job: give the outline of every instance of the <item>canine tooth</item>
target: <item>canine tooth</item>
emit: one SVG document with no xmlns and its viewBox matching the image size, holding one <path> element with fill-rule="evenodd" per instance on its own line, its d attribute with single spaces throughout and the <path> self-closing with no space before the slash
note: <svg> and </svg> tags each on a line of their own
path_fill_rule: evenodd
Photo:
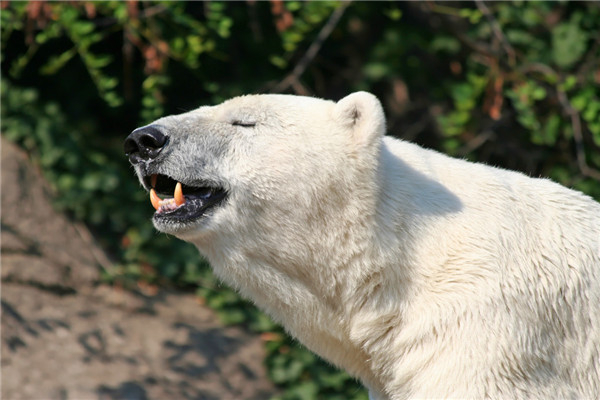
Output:
<svg viewBox="0 0 600 400">
<path fill-rule="evenodd" d="M 158 175 L 154 174 L 152 175 L 151 176 L 151 185 L 153 189 L 156 185 L 157 181 L 157 176 Z"/>
<path fill-rule="evenodd" d="M 182 184 L 179 182 L 177 182 L 174 193 L 174 197 L 176 205 L 179 206 L 185 203 L 185 199 L 183 195 L 182 188 Z"/>
<path fill-rule="evenodd" d="M 160 208 L 160 203 L 162 199 L 157 195 L 155 190 L 152 188 L 150 191 L 150 200 L 154 208 L 157 210 Z"/>
</svg>

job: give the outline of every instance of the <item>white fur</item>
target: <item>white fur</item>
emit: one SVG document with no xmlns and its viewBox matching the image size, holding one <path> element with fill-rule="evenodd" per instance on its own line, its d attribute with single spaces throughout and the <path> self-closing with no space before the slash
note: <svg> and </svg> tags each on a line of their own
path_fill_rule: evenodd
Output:
<svg viewBox="0 0 600 400">
<path fill-rule="evenodd" d="M 180 180 L 209 179 L 229 189 L 229 201 L 196 224 L 179 226 L 157 224 L 157 228 L 192 242 L 208 258 L 217 275 L 267 312 L 307 347 L 362 380 L 374 399 L 436 398 L 600 398 L 600 205 L 590 198 L 545 179 L 532 179 L 522 174 L 459 160 L 389 137 L 384 137 L 385 119 L 378 99 L 361 91 L 334 103 L 318 99 L 278 95 L 245 96 L 178 116 L 166 117 L 154 123 L 172 138 L 157 169 Z M 235 120 L 257 123 L 254 127 L 233 126 Z"/>
</svg>

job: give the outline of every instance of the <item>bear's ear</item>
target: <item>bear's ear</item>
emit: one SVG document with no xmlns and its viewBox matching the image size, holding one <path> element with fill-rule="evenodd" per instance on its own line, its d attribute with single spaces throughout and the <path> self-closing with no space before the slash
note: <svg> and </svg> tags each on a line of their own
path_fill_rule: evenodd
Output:
<svg viewBox="0 0 600 400">
<path fill-rule="evenodd" d="M 372 145 L 379 138 L 385 134 L 386 126 L 385 117 L 381 103 L 373 94 L 366 92 L 355 92 L 339 100 L 335 105 L 333 114 L 338 123 L 350 132 L 356 144 L 360 147 Z"/>
</svg>

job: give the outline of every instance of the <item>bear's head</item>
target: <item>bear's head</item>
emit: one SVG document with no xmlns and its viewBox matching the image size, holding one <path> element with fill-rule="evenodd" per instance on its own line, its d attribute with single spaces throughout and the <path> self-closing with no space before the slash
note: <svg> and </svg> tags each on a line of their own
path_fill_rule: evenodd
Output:
<svg viewBox="0 0 600 400">
<path fill-rule="evenodd" d="M 385 130 L 385 119 L 380 102 L 370 93 L 356 92 L 342 99 L 337 103 L 320 99 L 287 95 L 251 95 L 234 98 L 216 106 L 204 107 L 179 115 L 165 117 L 136 130 L 126 139 L 125 150 L 144 188 L 151 193 L 151 200 L 156 210 L 152 221 L 158 230 L 194 243 L 207 255 L 216 245 L 232 246 L 242 238 L 253 243 L 244 246 L 266 251 L 270 240 L 284 242 L 313 241 L 331 218 L 358 218 L 366 198 L 373 195 L 373 184 L 381 138 Z M 279 251 L 286 250 L 283 243 Z"/>
</svg>

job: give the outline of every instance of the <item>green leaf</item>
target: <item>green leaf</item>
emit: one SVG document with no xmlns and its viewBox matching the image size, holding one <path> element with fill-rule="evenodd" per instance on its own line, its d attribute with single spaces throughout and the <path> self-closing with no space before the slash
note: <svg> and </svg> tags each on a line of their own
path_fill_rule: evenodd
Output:
<svg viewBox="0 0 600 400">
<path fill-rule="evenodd" d="M 568 75 L 565 79 L 559 87 L 561 91 L 567 92 L 574 88 L 576 86 L 577 82 L 577 77 L 573 75 Z"/>
<path fill-rule="evenodd" d="M 577 111 L 582 112 L 586 108 L 588 104 L 594 101 L 595 93 L 594 88 L 590 87 L 586 87 L 576 93 L 571 99 L 571 104 Z"/>
<path fill-rule="evenodd" d="M 286 1 L 284 3 L 286 7 L 290 12 L 294 12 L 299 10 L 302 6 L 302 2 L 298 1 Z"/>
<path fill-rule="evenodd" d="M 118 82 L 117 78 L 103 76 L 99 81 L 99 86 L 102 90 L 107 91 L 116 87 L 118 83 Z"/>
<path fill-rule="evenodd" d="M 272 55 L 268 58 L 271 63 L 272 64 L 279 68 L 283 69 L 287 67 L 287 61 L 280 56 L 276 55 Z"/>
<path fill-rule="evenodd" d="M 341 390 L 350 378 L 345 372 L 341 371 L 335 371 L 328 374 L 320 375 L 319 379 L 322 384 L 327 387 L 330 387 L 337 391 Z"/>
<path fill-rule="evenodd" d="M 58 56 L 52 56 L 47 63 L 40 68 L 40 73 L 45 75 L 49 75 L 54 74 L 60 69 L 77 54 L 76 48 L 73 48 L 63 53 Z"/>
<path fill-rule="evenodd" d="M 450 54 L 455 54 L 459 52 L 461 48 L 460 41 L 454 37 L 448 36 L 439 35 L 432 40 L 430 44 L 430 49 L 435 52 L 446 52 Z"/>
<path fill-rule="evenodd" d="M 472 83 L 465 83 L 454 85 L 452 89 L 452 96 L 454 100 L 454 104 L 457 110 L 464 111 L 469 111 L 473 109 L 476 103 L 476 100 L 479 94 L 478 84 L 474 82 Z"/>
<path fill-rule="evenodd" d="M 76 38 L 79 38 L 84 36 L 92 32 L 93 32 L 95 27 L 93 23 L 88 21 L 76 21 L 78 22 L 72 24 L 70 27 L 70 31 L 72 35 Z"/>
<path fill-rule="evenodd" d="M 539 122 L 534 113 L 530 110 L 525 110 L 518 114 L 517 119 L 520 124 L 524 127 L 529 129 L 530 131 L 535 132 L 539 130 L 541 126 Z"/>
<path fill-rule="evenodd" d="M 87 58 L 87 65 L 92 68 L 104 68 L 104 67 L 109 65 L 112 61 L 112 57 L 109 55 L 89 55 L 91 56 Z"/>
<path fill-rule="evenodd" d="M 531 94 L 531 98 L 534 100 L 541 100 L 545 98 L 547 93 L 545 89 L 543 87 L 539 86 L 536 85 L 536 86 L 532 88 Z"/>
<path fill-rule="evenodd" d="M 600 147 L 600 121 L 594 121 L 596 122 L 592 122 L 588 123 L 588 128 L 592 134 L 592 138 L 596 146 Z"/>
<path fill-rule="evenodd" d="M 585 109 L 582 114 L 583 119 L 589 122 L 599 121 L 600 120 L 600 116 L 598 115 L 600 111 L 600 100 L 593 100 L 588 103 L 586 108 Z"/>
<path fill-rule="evenodd" d="M 552 31 L 552 56 L 555 64 L 562 68 L 567 69 L 571 67 L 578 62 L 585 52 L 587 48 L 588 35 L 586 31 L 582 30 L 579 24 L 581 18 L 581 14 L 574 14 L 572 18 L 567 22 L 557 25 Z"/>
<path fill-rule="evenodd" d="M 45 43 L 49 40 L 60 37 L 63 32 L 59 23 L 50 23 L 47 28 L 37 34 L 35 38 L 35 42 L 40 45 Z"/>
<path fill-rule="evenodd" d="M 393 8 L 391 9 L 384 10 L 384 15 L 386 16 L 393 21 L 397 21 L 401 19 L 403 13 L 401 12 L 403 11 L 397 8 Z"/>
<path fill-rule="evenodd" d="M 233 20 L 230 18 L 222 18 L 219 22 L 217 31 L 218 31 L 219 36 L 223 38 L 228 38 L 230 34 L 230 30 L 233 24 Z"/>
<path fill-rule="evenodd" d="M 56 13 L 59 17 L 59 21 L 64 25 L 62 26 L 70 27 L 77 19 L 79 15 L 78 11 L 75 7 L 71 7 L 65 4 L 60 4 L 60 6 L 56 8 Z"/>
<path fill-rule="evenodd" d="M 528 7 L 523 11 L 522 16 L 522 20 L 525 25 L 531 28 L 543 22 L 543 19 L 539 11 L 540 10 L 537 10 L 532 7 Z"/>
<path fill-rule="evenodd" d="M 551 146 L 555 144 L 560 134 L 561 119 L 558 115 L 554 114 L 548 118 L 543 127 L 543 129 L 532 131 L 531 135 L 531 139 L 533 143 L 540 145 L 547 145 Z"/>
<path fill-rule="evenodd" d="M 479 22 L 483 15 L 479 10 L 475 9 L 464 8 L 459 11 L 459 16 L 466 18 L 468 18 L 471 24 L 475 24 Z"/>
<path fill-rule="evenodd" d="M 126 2 L 113 2 L 118 6 L 114 9 L 113 14 L 115 18 L 117 18 L 118 21 L 122 23 L 126 21 L 128 17 L 127 4 Z"/>
<path fill-rule="evenodd" d="M 118 95 L 114 92 L 113 91 L 106 93 L 103 97 L 103 98 L 109 106 L 115 108 L 121 106 L 123 103 L 123 99 Z"/>
<path fill-rule="evenodd" d="M 250 326 L 252 330 L 259 332 L 264 332 L 273 331 L 277 326 L 271 319 L 271 318 L 261 313 L 257 313 L 256 317 L 255 317 Z"/>
<path fill-rule="evenodd" d="M 378 80 L 384 77 L 389 74 L 389 64 L 381 62 L 372 62 L 367 64 L 366 64 L 364 68 L 364 72 L 365 76 L 373 80 Z"/>
<path fill-rule="evenodd" d="M 219 316 L 222 322 L 227 325 L 238 324 L 242 323 L 246 320 L 246 316 L 243 310 L 231 308 L 226 311 L 220 312 Z"/>
<path fill-rule="evenodd" d="M 315 382 L 307 381 L 308 382 L 303 382 L 293 388 L 292 392 L 297 399 L 302 400 L 312 400 L 316 398 L 319 389 Z"/>
</svg>

